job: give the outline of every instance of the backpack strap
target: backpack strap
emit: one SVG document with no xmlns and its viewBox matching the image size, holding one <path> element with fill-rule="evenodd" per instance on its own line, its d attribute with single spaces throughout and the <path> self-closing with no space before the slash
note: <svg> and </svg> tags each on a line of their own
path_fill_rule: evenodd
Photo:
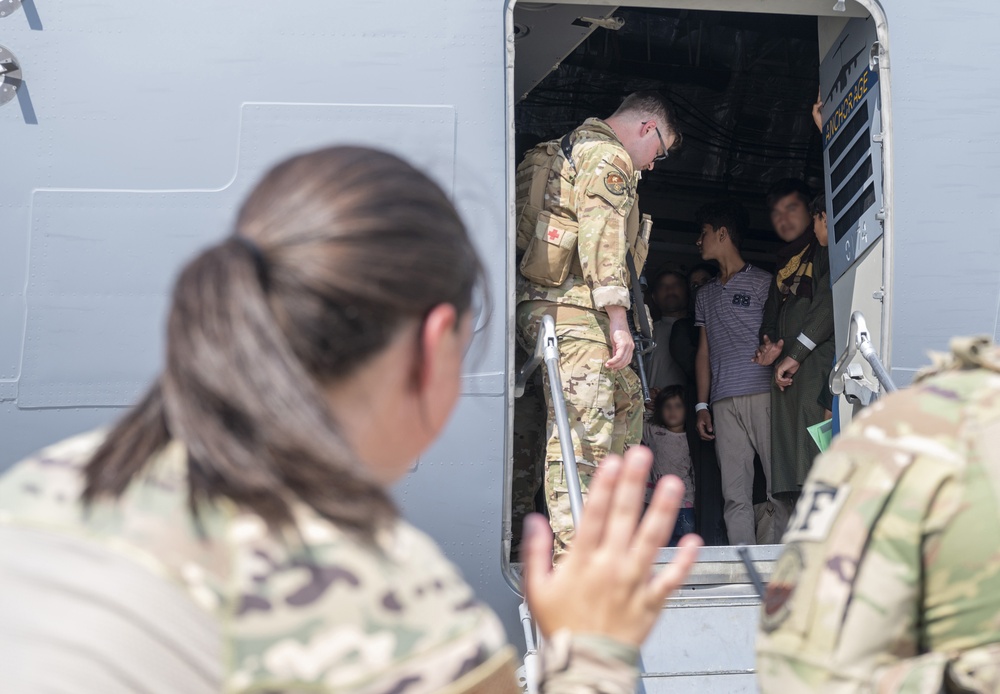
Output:
<svg viewBox="0 0 1000 694">
<path fill-rule="evenodd" d="M 560 141 L 560 147 L 564 157 L 569 163 L 575 172 L 576 168 L 572 158 L 572 152 L 571 135 L 576 131 L 571 131 L 563 136 Z"/>
</svg>

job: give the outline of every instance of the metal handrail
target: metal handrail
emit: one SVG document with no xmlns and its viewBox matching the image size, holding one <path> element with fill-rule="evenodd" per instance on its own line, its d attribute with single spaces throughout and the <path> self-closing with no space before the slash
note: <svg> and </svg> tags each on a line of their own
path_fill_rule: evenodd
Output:
<svg viewBox="0 0 1000 694">
<path fill-rule="evenodd" d="M 570 427 L 559 371 L 559 354 L 554 319 L 548 315 L 543 315 L 534 351 L 529 360 L 522 368 L 515 383 L 515 397 L 522 397 L 528 380 L 540 363 L 544 362 L 547 370 L 551 402 L 553 407 L 559 438 L 570 503 L 571 516 L 575 527 L 579 524 L 583 507 L 582 493 L 576 458 L 574 453 Z"/>
<path fill-rule="evenodd" d="M 515 383 L 514 397 L 522 397 L 527 383 L 535 369 L 544 361 L 547 370 L 550 395 L 558 430 L 572 518 L 574 527 L 578 526 L 581 518 L 583 502 L 580 482 L 559 370 L 559 354 L 554 319 L 546 314 L 542 319 L 534 351 L 519 373 Z M 526 598 L 519 608 L 519 614 L 524 632 L 526 647 L 524 666 L 528 694 L 537 694 L 540 680 L 540 665 L 538 659 L 540 643 L 536 645 L 534 626 Z"/>
<path fill-rule="evenodd" d="M 538 688 L 541 678 L 541 667 L 538 653 L 539 649 L 535 641 L 535 630 L 529 607 L 526 600 L 519 607 L 519 615 L 524 634 L 526 649 L 523 664 L 528 694 L 538 694 Z"/>
</svg>

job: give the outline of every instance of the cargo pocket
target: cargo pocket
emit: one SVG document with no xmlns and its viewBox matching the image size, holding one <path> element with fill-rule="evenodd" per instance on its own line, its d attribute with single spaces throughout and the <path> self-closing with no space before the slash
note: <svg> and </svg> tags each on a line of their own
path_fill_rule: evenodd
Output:
<svg viewBox="0 0 1000 694">
<path fill-rule="evenodd" d="M 540 212 L 538 216 L 534 231 L 520 264 L 521 274 L 530 281 L 543 286 L 558 287 L 566 281 L 577 252 L 578 225 L 575 221 L 546 212 Z"/>
</svg>

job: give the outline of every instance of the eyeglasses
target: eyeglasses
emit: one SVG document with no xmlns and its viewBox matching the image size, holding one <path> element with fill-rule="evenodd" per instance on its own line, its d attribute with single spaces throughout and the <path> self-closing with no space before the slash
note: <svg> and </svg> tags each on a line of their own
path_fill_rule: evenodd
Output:
<svg viewBox="0 0 1000 694">
<path fill-rule="evenodd" d="M 665 161 L 669 156 L 669 151 L 661 134 L 657 126 L 653 126 L 660 142 L 663 153 L 654 157 L 653 162 L 654 163 Z M 640 123 L 644 125 L 649 122 L 647 121 Z"/>
</svg>

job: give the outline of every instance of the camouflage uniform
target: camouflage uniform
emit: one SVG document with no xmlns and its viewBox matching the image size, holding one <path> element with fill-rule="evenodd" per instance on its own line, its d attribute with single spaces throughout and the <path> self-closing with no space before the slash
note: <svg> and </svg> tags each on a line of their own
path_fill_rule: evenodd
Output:
<svg viewBox="0 0 1000 694">
<path fill-rule="evenodd" d="M 640 273 L 647 253 L 648 242 L 629 219 L 637 220 L 636 190 L 639 174 L 633 170 L 631 160 L 611 128 L 601 120 L 591 118 L 571 134 L 572 159 L 556 156 L 545 191 L 545 211 L 577 223 L 578 237 L 573 266 L 566 280 L 556 287 L 543 286 L 518 276 L 516 319 L 519 339 L 524 350 L 532 353 L 542 314 L 553 315 L 559 340 L 561 378 L 573 435 L 573 444 L 584 492 L 597 463 L 609 453 L 618 453 L 641 440 L 643 411 L 639 379 L 630 367 L 613 373 L 603 365 L 611 357 L 608 306 L 630 307 L 629 276 L 625 253 L 631 250 Z M 562 554 L 573 532 L 558 435 L 552 405 L 547 402 L 545 469 L 545 490 L 557 557 Z M 549 393 L 546 375 L 545 394 Z"/>
<path fill-rule="evenodd" d="M 952 356 L 938 360 L 938 366 L 919 376 L 915 386 L 871 405 L 814 465 L 783 540 L 788 543 L 772 577 L 762 609 L 757 646 L 759 683 L 766 692 L 978 692 L 1000 692 L 1000 446 L 1000 351 L 985 338 L 954 340 Z"/>
<path fill-rule="evenodd" d="M 13 467 L 0 481 L 0 575 L 25 587 L 25 576 L 40 586 L 31 605 L 14 605 L 26 595 L 11 595 L 10 580 L 0 596 L 0 643 L 9 662 L 0 671 L 0 691 L 48 691 L 49 675 L 68 665 L 59 657 L 59 668 L 38 668 L 57 653 L 80 657 L 62 644 L 68 635 L 84 633 L 87 641 L 78 649 L 87 655 L 71 688 L 113 694 L 126 691 L 325 692 L 516 692 L 513 652 L 494 613 L 476 600 L 471 589 L 430 539 L 401 520 L 378 534 L 373 546 L 345 533 L 304 506 L 294 508 L 298 528 L 279 537 L 269 532 L 260 518 L 224 500 L 203 508 L 198 529 L 187 506 L 186 455 L 182 445 L 173 442 L 151 462 L 117 503 L 99 502 L 84 516 L 77 501 L 82 485 L 81 470 L 104 436 L 94 432 L 65 441 Z M 628 693 L 635 687 L 635 650 L 605 640 L 563 636 L 564 647 L 544 655 L 545 692 L 597 691 L 597 686 L 579 689 L 579 681 L 616 683 L 608 691 Z M 131 569 L 172 591 L 211 627 L 196 627 L 182 609 L 163 610 L 158 602 L 136 600 L 135 581 L 123 580 Z M 179 686 L 175 672 L 159 677 L 150 674 L 157 660 L 174 658 L 194 634 L 208 655 L 195 664 L 197 653 L 186 653 L 175 666 L 196 672 L 199 686 Z M 80 555 L 96 566 L 113 557 L 123 564 L 101 588 L 59 573 Z M 77 605 L 86 622 L 58 612 L 52 619 L 41 618 L 47 601 Z M 129 641 L 107 624 L 131 620 Z M 17 669 L 21 659 L 35 666 Z M 94 689 L 96 681 L 112 683 Z"/>
</svg>

